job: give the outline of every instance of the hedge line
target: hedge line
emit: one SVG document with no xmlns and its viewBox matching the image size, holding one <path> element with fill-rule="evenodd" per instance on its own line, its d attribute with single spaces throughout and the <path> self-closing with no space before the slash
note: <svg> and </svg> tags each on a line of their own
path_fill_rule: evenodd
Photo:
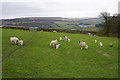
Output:
<svg viewBox="0 0 120 80">
<path fill-rule="evenodd" d="M 57 29 L 43 28 L 37 28 L 37 31 L 41 31 L 41 30 L 49 32 L 53 32 L 54 30 L 58 32 L 72 33 L 79 33 L 84 34 L 88 34 L 89 32 L 98 36 L 104 36 L 109 37 L 107 36 L 112 37 L 118 37 L 118 34 L 112 34 L 110 33 L 109 35 L 105 35 L 105 32 L 100 31 L 96 32 L 98 31 L 87 31 L 79 30 L 75 30 L 61 29 Z M 5 29 L 3 28 L 8 29 L 16 29 L 25 30 L 29 30 L 29 27 L 14 27 L 4 26 L 1 28 Z"/>
</svg>

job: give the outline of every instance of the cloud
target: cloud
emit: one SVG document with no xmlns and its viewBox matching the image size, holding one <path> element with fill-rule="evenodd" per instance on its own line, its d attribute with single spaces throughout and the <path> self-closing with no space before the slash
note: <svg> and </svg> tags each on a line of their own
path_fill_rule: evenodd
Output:
<svg viewBox="0 0 120 80">
<path fill-rule="evenodd" d="M 12 2 L 8 1 L 6 2 L 2 2 L 2 17 L 5 18 L 9 18 L 22 17 L 26 17 L 24 16 L 29 17 L 30 15 L 30 17 L 34 16 L 43 17 L 47 16 L 45 17 L 97 17 L 100 13 L 101 12 L 108 12 L 112 14 L 114 14 L 118 12 L 118 0 L 36 0 L 32 1 L 32 0 L 29 2 L 13 2 L 14 0 Z M 16 0 L 18 1 L 20 0 Z"/>
</svg>

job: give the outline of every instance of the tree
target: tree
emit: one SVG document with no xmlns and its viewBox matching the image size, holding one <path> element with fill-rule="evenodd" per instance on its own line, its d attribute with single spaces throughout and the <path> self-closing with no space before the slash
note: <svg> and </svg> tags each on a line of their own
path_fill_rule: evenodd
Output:
<svg viewBox="0 0 120 80">
<path fill-rule="evenodd" d="M 102 12 L 101 14 L 100 12 L 100 18 L 101 16 L 104 20 L 104 25 L 103 23 L 105 34 L 108 35 L 109 33 L 109 28 L 110 30 L 109 23 L 110 14 L 106 12 Z"/>
</svg>

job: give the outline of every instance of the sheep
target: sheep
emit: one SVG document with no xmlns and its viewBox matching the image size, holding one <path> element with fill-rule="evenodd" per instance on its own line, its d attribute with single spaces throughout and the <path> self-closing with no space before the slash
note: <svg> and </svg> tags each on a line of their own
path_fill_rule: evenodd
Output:
<svg viewBox="0 0 120 80">
<path fill-rule="evenodd" d="M 64 36 L 64 41 L 66 42 L 68 38 L 67 36 Z"/>
<path fill-rule="evenodd" d="M 16 37 L 11 37 L 10 40 L 12 43 L 13 44 L 17 44 L 19 39 Z"/>
<path fill-rule="evenodd" d="M 83 48 L 88 49 L 88 45 L 87 45 Z"/>
<path fill-rule="evenodd" d="M 43 30 L 40 31 L 43 32 Z"/>
<path fill-rule="evenodd" d="M 59 43 L 57 46 L 56 44 L 56 49 L 58 49 L 60 45 Z"/>
<path fill-rule="evenodd" d="M 86 45 L 86 43 L 84 42 L 80 42 L 79 40 L 79 42 L 81 49 L 85 47 Z"/>
<path fill-rule="evenodd" d="M 68 39 L 68 42 L 70 42 L 70 39 Z"/>
<path fill-rule="evenodd" d="M 60 37 L 60 40 L 62 40 L 62 37 Z"/>
<path fill-rule="evenodd" d="M 101 45 L 99 46 L 103 46 L 102 42 L 98 43 Z"/>
<path fill-rule="evenodd" d="M 59 44 L 58 43 L 58 39 L 54 40 L 53 39 L 50 43 L 50 46 L 53 47 L 55 46 L 56 47 L 55 45 Z"/>
<path fill-rule="evenodd" d="M 53 32 L 56 33 L 58 32 L 54 30 Z"/>
<path fill-rule="evenodd" d="M 112 47 L 113 46 L 111 42 L 110 47 Z"/>
<path fill-rule="evenodd" d="M 95 43 L 97 43 L 97 40 L 95 40 Z"/>
<path fill-rule="evenodd" d="M 24 45 L 23 40 L 18 40 L 18 44 L 22 46 Z"/>
<path fill-rule="evenodd" d="M 88 35 L 91 35 L 91 33 L 88 33 Z"/>
</svg>

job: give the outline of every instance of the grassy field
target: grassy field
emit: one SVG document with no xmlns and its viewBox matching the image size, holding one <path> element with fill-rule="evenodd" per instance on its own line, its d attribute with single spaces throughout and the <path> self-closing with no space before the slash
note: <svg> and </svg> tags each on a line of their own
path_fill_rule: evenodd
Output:
<svg viewBox="0 0 120 80">
<path fill-rule="evenodd" d="M 3 62 L 2 65 L 2 73 L 3 78 L 117 78 L 118 76 L 118 39 L 116 38 L 109 37 L 89 36 L 85 34 L 80 34 L 62 33 L 42 32 L 33 32 L 18 30 L 7 29 L 3 29 L 2 44 L 2 59 L 6 58 Z M 57 50 L 54 48 L 50 48 L 49 44 L 51 40 L 55 39 L 59 39 L 60 35 L 62 38 L 64 35 L 68 36 L 71 40 L 71 42 L 69 43 L 63 41 L 59 41 L 60 45 L 61 44 L 59 49 Z M 11 44 L 9 38 L 12 36 L 16 36 L 19 38 L 24 40 L 25 44 L 21 49 L 19 45 L 13 45 Z M 84 41 L 88 44 L 89 48 L 88 50 L 81 50 L 78 44 L 78 40 L 83 41 Z M 103 47 L 100 47 L 98 43 L 96 45 L 94 42 L 95 38 L 98 42 L 103 42 Z M 108 47 L 111 42 L 113 43 L 113 47 Z M 14 51 L 14 50 L 18 48 L 19 48 L 18 50 Z M 7 55 L 12 54 L 9 56 Z M 33 36 L 32 38 L 30 37 Z"/>
</svg>

